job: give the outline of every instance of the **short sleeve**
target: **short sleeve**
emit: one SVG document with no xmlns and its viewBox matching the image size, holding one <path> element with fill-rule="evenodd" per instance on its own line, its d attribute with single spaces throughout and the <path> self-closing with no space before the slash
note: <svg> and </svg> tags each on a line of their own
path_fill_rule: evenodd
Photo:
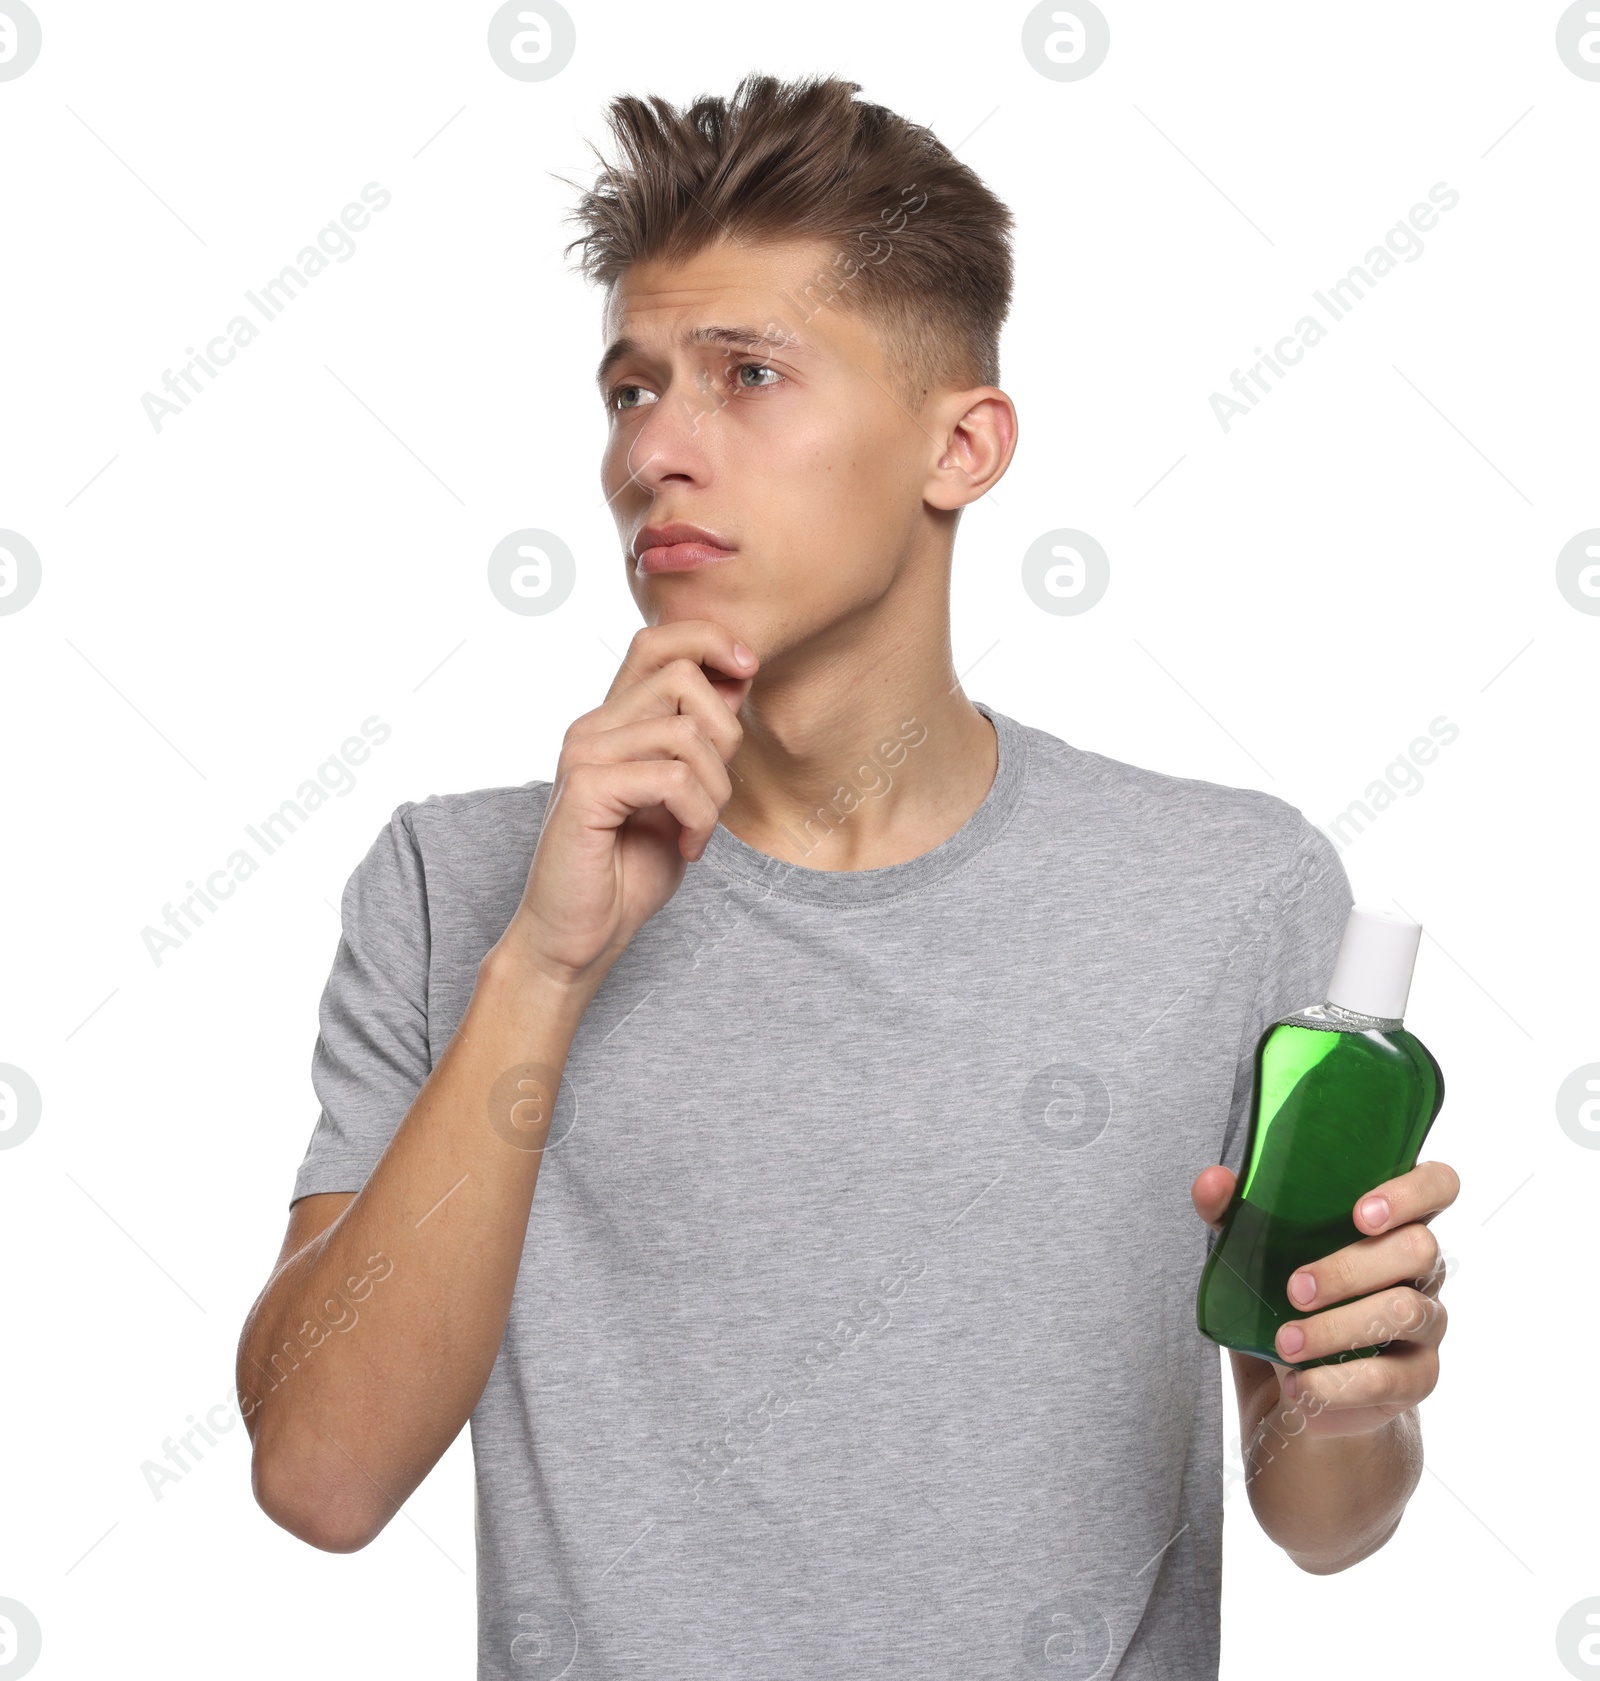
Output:
<svg viewBox="0 0 1600 1681">
<path fill-rule="evenodd" d="M 311 1064 L 312 1084 L 322 1108 L 294 1184 L 292 1200 L 314 1193 L 361 1190 L 431 1069 L 428 1018 L 429 927 L 425 875 L 409 817 L 413 802 L 400 805 L 349 879 L 341 900 L 342 933 L 319 1006 L 319 1029 Z"/>
<path fill-rule="evenodd" d="M 1239 1049 L 1235 1083 L 1219 1161 L 1237 1173 L 1242 1156 L 1253 1094 L 1255 1049 L 1268 1025 L 1286 1015 L 1324 1001 L 1353 900 L 1352 889 L 1340 857 L 1327 835 L 1297 811 L 1288 860 L 1281 868 L 1276 891 L 1267 899 L 1271 921 L 1252 1008 Z"/>
</svg>

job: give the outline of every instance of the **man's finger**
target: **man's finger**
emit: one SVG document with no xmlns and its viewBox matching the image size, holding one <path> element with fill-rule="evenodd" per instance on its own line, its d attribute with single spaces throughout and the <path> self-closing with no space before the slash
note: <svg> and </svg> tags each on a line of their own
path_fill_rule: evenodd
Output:
<svg viewBox="0 0 1600 1681">
<path fill-rule="evenodd" d="M 1294 1364 L 1397 1342 L 1436 1346 L 1446 1331 L 1447 1313 L 1443 1303 L 1410 1286 L 1400 1286 L 1279 1327 L 1274 1341 L 1278 1359 Z"/>
<path fill-rule="evenodd" d="M 1222 1217 L 1233 1194 L 1237 1176 L 1222 1166 L 1213 1166 L 1202 1171 L 1196 1178 L 1191 1188 L 1191 1198 L 1197 1213 L 1214 1230 L 1220 1230 Z"/>
<path fill-rule="evenodd" d="M 726 765 L 717 748 L 705 738 L 694 715 L 681 713 L 668 717 L 657 717 L 600 731 L 583 739 L 570 754 L 571 763 L 608 764 L 654 758 L 676 758 L 690 765 L 721 811 L 731 794 L 731 782 Z M 570 756 L 564 752 L 562 762 L 565 767 Z"/>
<path fill-rule="evenodd" d="M 1288 1280 L 1287 1291 L 1290 1302 L 1302 1312 L 1312 1312 L 1355 1297 L 1365 1296 L 1394 1285 L 1413 1284 L 1420 1290 L 1433 1281 L 1440 1257 L 1439 1243 L 1425 1224 L 1413 1222 L 1374 1238 L 1365 1238 L 1295 1270 Z"/>
<path fill-rule="evenodd" d="M 737 707 L 724 704 L 728 697 L 720 696 L 703 669 L 687 657 L 673 660 L 647 678 L 627 686 L 599 707 L 581 717 L 569 728 L 562 752 L 565 757 L 569 747 L 579 749 L 573 762 L 583 762 L 582 749 L 599 733 L 647 720 L 681 714 L 689 717 L 727 763 L 737 752 L 744 733 L 736 717 Z M 738 689 L 748 693 L 749 683 L 739 683 Z"/>
<path fill-rule="evenodd" d="M 1450 1206 L 1459 1194 L 1460 1182 L 1455 1170 L 1441 1162 L 1420 1163 L 1407 1173 L 1377 1186 L 1357 1202 L 1352 1218 L 1359 1230 L 1373 1236 L 1416 1220 L 1426 1220 Z"/>
<path fill-rule="evenodd" d="M 653 758 L 608 764 L 578 764 L 568 775 L 564 784 L 577 809 L 587 814 L 583 821 L 591 828 L 615 829 L 638 814 L 648 814 L 653 808 L 663 807 L 682 829 L 677 839 L 686 859 L 698 858 L 719 819 L 718 806 L 690 765 L 683 760 Z"/>
<path fill-rule="evenodd" d="M 733 633 L 709 620 L 679 620 L 644 627 L 635 634 L 605 699 L 611 701 L 631 684 L 648 681 L 675 659 L 687 659 L 704 668 L 708 679 L 717 690 L 730 689 L 744 699 L 739 689 L 754 676 L 758 661 L 753 654 L 744 659 Z"/>
<path fill-rule="evenodd" d="M 1410 1409 L 1431 1394 L 1439 1378 L 1439 1358 L 1434 1347 L 1399 1345 L 1384 1354 L 1286 1374 L 1283 1383 L 1284 1396 L 1312 1420 L 1335 1421 L 1340 1414 L 1376 1411 L 1386 1418 Z"/>
</svg>

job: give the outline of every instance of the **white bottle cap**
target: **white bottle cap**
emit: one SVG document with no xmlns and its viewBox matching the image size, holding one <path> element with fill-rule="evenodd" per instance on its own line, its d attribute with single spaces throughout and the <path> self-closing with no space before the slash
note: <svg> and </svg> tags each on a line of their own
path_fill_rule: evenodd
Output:
<svg viewBox="0 0 1600 1681">
<path fill-rule="evenodd" d="M 1366 1015 L 1395 1019 L 1403 1018 L 1422 930 L 1421 925 L 1401 915 L 1377 908 L 1357 905 L 1350 910 L 1328 990 L 1327 1002 Z"/>
</svg>

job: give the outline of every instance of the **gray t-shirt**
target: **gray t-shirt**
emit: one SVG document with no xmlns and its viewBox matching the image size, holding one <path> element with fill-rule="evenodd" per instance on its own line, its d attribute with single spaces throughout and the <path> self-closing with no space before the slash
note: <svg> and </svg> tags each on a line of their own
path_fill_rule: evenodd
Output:
<svg viewBox="0 0 1600 1681">
<path fill-rule="evenodd" d="M 1271 1020 L 1324 998 L 1352 894 L 1330 841 L 1281 797 L 1142 769 L 1074 746 L 977 703 L 999 736 L 997 779 L 961 830 L 910 862 L 859 872 L 820 871 L 767 858 L 720 826 L 677 892 L 618 959 L 583 1018 L 569 1055 L 503 1343 L 471 1422 L 476 1467 L 480 1678 L 664 1681 L 1047 1677 L 1060 1681 L 1204 1681 L 1218 1670 L 1223 1408 L 1219 1351 L 1195 1330 L 1194 1297 L 1208 1239 L 1188 1195 L 1197 1171 L 1242 1156 L 1257 1038 Z M 541 781 L 402 804 L 350 879 L 312 1067 L 322 1109 L 293 1194 L 358 1191 L 465 1011 L 481 960 L 517 909 L 550 788 Z M 913 721 L 860 767 L 828 821 L 883 790 L 926 736 Z"/>
</svg>

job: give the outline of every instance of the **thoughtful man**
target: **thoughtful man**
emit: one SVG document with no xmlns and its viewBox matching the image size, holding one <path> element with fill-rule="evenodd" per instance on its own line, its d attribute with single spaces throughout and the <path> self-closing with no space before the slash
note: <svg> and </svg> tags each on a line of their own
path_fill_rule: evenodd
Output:
<svg viewBox="0 0 1600 1681">
<path fill-rule="evenodd" d="M 948 590 L 958 515 L 1003 477 L 1018 440 L 996 353 L 1011 294 L 1010 213 L 924 129 L 856 98 L 856 83 L 747 78 L 731 100 L 614 102 L 621 157 L 580 201 L 584 271 L 605 289 L 602 474 L 643 628 L 599 705 L 533 680 L 529 696 L 572 717 L 552 780 L 404 803 L 351 877 L 312 1070 L 322 1111 L 297 1178 L 284 1251 L 242 1334 L 238 1372 L 261 1506 L 313 1546 L 347 1552 L 372 1541 L 470 1418 L 477 1475 L 480 1678 L 1061 1677 L 1177 1681 L 1216 1675 L 1223 1487 L 1220 1357 L 1193 1321 L 1207 1231 L 1228 1204 L 1249 1115 L 1254 1044 L 1267 1022 L 1323 998 L 1352 894 L 1330 842 L 1283 799 L 1120 763 L 967 699 L 951 663 Z M 1454 1199 L 1455 1174 L 1428 1163 L 1362 1201 L 1362 1240 L 1304 1272 L 1284 1362 L 1381 1341 L 1380 1356 L 1301 1371 L 1233 1355 L 1249 1502 L 1266 1531 L 1307 1571 L 1336 1572 L 1384 1544 L 1421 1472 L 1417 1404 L 1435 1385 L 1443 1320 L 1430 1218 Z"/>
</svg>

